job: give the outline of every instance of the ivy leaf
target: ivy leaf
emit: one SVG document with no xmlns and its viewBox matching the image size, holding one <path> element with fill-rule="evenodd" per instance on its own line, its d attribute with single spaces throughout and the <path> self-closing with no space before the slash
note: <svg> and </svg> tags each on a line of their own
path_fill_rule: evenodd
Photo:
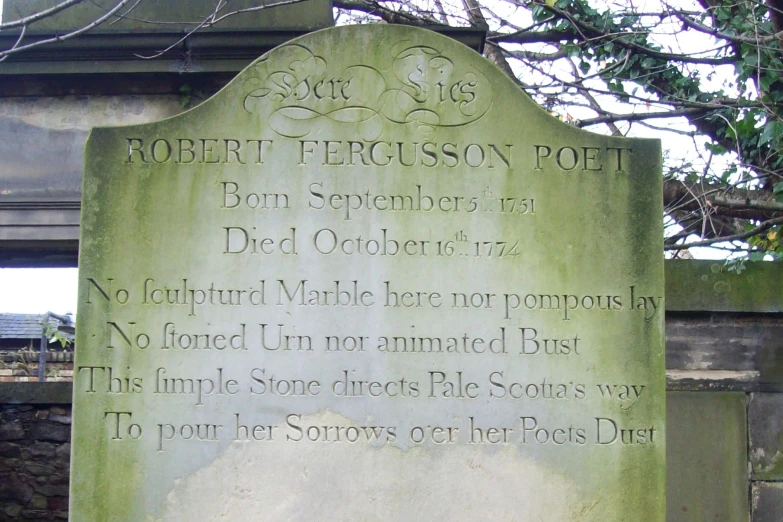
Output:
<svg viewBox="0 0 783 522">
<path fill-rule="evenodd" d="M 779 203 L 783 203 L 783 182 L 778 182 L 780 183 L 775 184 L 773 188 L 773 193 L 775 196 L 776 201 Z"/>
<path fill-rule="evenodd" d="M 646 68 L 650 68 L 656 65 L 656 61 L 654 58 L 648 57 L 641 62 L 642 67 Z"/>
<path fill-rule="evenodd" d="M 707 142 L 705 144 L 705 148 L 712 153 L 716 155 L 722 155 L 726 153 L 727 149 L 721 145 L 717 143 L 713 143 Z"/>
<path fill-rule="evenodd" d="M 764 130 L 759 138 L 758 146 L 761 146 L 780 139 L 783 134 L 783 122 L 775 120 L 770 121 L 765 125 Z"/>
</svg>

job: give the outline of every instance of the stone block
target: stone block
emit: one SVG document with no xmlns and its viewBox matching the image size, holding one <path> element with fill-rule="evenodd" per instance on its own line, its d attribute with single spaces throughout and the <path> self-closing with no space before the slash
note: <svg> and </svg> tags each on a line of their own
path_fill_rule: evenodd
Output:
<svg viewBox="0 0 783 522">
<path fill-rule="evenodd" d="M 56 448 L 54 444 L 41 442 L 32 444 L 29 448 L 30 456 L 34 458 L 50 458 L 55 456 Z"/>
<path fill-rule="evenodd" d="M 4 507 L 3 511 L 6 515 L 12 519 L 15 519 L 22 511 L 23 507 L 15 503 L 11 503 Z"/>
<path fill-rule="evenodd" d="M 0 424 L 0 441 L 18 440 L 23 439 L 25 435 L 25 431 L 23 426 L 18 422 L 5 422 L 2 424 Z"/>
<path fill-rule="evenodd" d="M 667 392 L 667 522 L 692 522 L 696 521 L 747 522 L 749 517 L 747 458 L 746 415 L 746 399 L 744 393 Z"/>
<path fill-rule="evenodd" d="M 28 507 L 38 510 L 44 510 L 48 509 L 48 502 L 47 497 L 39 494 L 34 494 Z"/>
<path fill-rule="evenodd" d="M 2 442 L 0 445 L 0 457 L 5 459 L 12 458 L 18 458 L 21 456 L 21 452 L 20 447 L 16 444 L 8 442 Z"/>
<path fill-rule="evenodd" d="M 70 415 L 60 415 L 52 414 L 49 416 L 49 420 L 53 422 L 70 425 L 72 420 Z"/>
<path fill-rule="evenodd" d="M 33 494 L 33 488 L 24 482 L 15 474 L 4 474 L 0 476 L 0 501 L 9 501 L 16 502 L 24 506 L 28 504 Z"/>
<path fill-rule="evenodd" d="M 0 460 L 0 473 L 7 471 L 19 469 L 18 468 L 22 465 L 23 461 L 19 458 L 4 458 Z"/>
<path fill-rule="evenodd" d="M 47 485 L 45 486 L 35 486 L 35 491 L 47 497 L 53 497 L 57 496 L 62 497 L 68 497 L 69 493 L 68 485 L 52 486 L 54 485 Z"/>
<path fill-rule="evenodd" d="M 70 440 L 70 426 L 66 425 L 47 422 L 42 422 L 33 425 L 30 430 L 30 434 L 32 438 L 43 441 L 66 442 Z"/>
<path fill-rule="evenodd" d="M 29 474 L 35 476 L 50 476 L 55 472 L 55 468 L 53 466 L 37 464 L 38 463 L 27 463 L 24 467 L 24 471 Z"/>
<path fill-rule="evenodd" d="M 27 405 L 26 408 L 31 409 L 33 404 L 70 404 L 72 399 L 72 383 L 10 382 L 12 383 L 0 383 L 0 404 L 8 404 Z"/>
<path fill-rule="evenodd" d="M 748 409 L 750 462 L 753 480 L 783 480 L 783 394 L 775 393 L 756 393 L 751 396 Z"/>
<path fill-rule="evenodd" d="M 57 446 L 55 450 L 55 454 L 58 459 L 69 459 L 70 455 L 70 443 L 66 443 Z"/>
<path fill-rule="evenodd" d="M 783 483 L 765 482 L 757 482 L 753 484 L 752 495 L 753 511 L 752 518 L 752 522 L 780 522 L 783 518 Z"/>
</svg>

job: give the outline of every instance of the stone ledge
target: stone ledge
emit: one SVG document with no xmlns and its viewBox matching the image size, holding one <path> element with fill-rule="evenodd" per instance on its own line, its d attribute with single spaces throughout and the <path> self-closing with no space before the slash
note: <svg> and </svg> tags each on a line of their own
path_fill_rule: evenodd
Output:
<svg viewBox="0 0 783 522">
<path fill-rule="evenodd" d="M 48 382 L 44 383 L 36 382 L 0 382 L 0 404 L 70 404 L 72 401 L 72 389 L 73 387 L 71 382 Z"/>
<path fill-rule="evenodd" d="M 254 60 L 268 51 L 311 31 L 299 28 L 264 28 L 197 32 L 183 39 L 181 32 L 170 31 L 109 33 L 94 31 L 66 41 L 43 45 L 10 57 L 0 64 L 0 77 L 15 78 L 27 81 L 28 77 L 45 76 L 51 81 L 62 81 L 70 77 L 79 78 L 124 75 L 129 84 L 125 89 L 131 89 L 136 76 L 143 79 L 145 73 L 166 74 L 175 76 L 224 73 L 226 82 Z M 486 31 L 472 28 L 453 28 L 445 26 L 426 27 L 456 40 L 480 53 L 484 47 Z M 23 95 L 19 85 L 0 85 L 0 96 Z M 13 34 L 0 34 L 0 48 L 12 47 L 17 37 Z M 28 36 L 30 41 L 47 39 L 51 34 Z M 160 50 L 172 47 L 162 56 L 156 56 Z M 145 60 L 139 56 L 157 57 Z M 70 94 L 84 94 L 79 91 Z"/>
</svg>

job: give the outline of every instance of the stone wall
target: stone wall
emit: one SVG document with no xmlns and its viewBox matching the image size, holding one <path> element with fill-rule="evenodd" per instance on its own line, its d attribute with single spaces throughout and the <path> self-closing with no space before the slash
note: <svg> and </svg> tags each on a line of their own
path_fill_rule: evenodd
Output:
<svg viewBox="0 0 783 522">
<path fill-rule="evenodd" d="M 780 522 L 783 518 L 783 290 L 783 263 L 762 263 L 751 265 L 741 275 L 727 271 L 721 263 L 697 261 L 666 262 L 666 283 L 667 428 L 667 518 L 669 522 L 715 521 L 746 522 Z"/>
<path fill-rule="evenodd" d="M 2 383 L 0 387 L 0 521 L 68 520 L 68 497 L 71 409 L 71 383 Z"/>
</svg>

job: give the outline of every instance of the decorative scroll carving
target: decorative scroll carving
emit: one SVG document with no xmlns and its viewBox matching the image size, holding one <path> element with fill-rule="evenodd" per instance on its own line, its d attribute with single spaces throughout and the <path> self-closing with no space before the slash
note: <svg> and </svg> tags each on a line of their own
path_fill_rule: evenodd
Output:
<svg viewBox="0 0 783 522">
<path fill-rule="evenodd" d="M 249 112 L 268 112 L 269 124 L 278 135 L 293 138 L 304 137 L 309 133 L 314 120 L 327 119 L 337 123 L 355 126 L 365 140 L 376 140 L 382 135 L 385 123 L 411 125 L 423 135 L 431 135 L 436 128 L 464 126 L 480 119 L 492 104 L 491 86 L 487 78 L 475 68 L 459 66 L 435 47 L 402 42 L 391 50 L 390 68 L 382 70 L 361 64 L 349 65 L 336 74 L 329 70 L 326 60 L 299 44 L 286 45 L 274 50 L 251 68 L 251 76 L 245 83 L 244 109 Z"/>
</svg>

